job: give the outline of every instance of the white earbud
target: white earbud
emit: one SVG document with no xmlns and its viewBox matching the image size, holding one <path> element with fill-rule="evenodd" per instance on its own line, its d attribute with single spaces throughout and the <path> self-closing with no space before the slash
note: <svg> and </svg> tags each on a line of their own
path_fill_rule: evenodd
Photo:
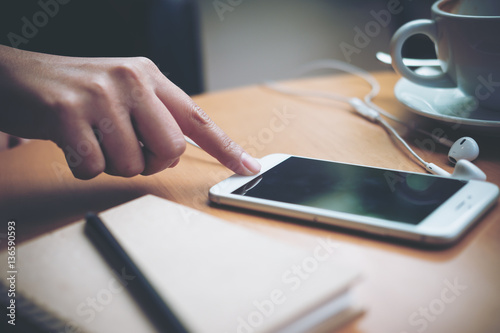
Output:
<svg viewBox="0 0 500 333">
<path fill-rule="evenodd" d="M 463 137 L 458 140 L 452 145 L 450 150 L 448 154 L 448 157 L 451 162 L 455 164 L 458 160 L 464 159 L 469 161 L 473 161 L 478 157 L 479 153 L 479 147 L 475 140 L 469 137 Z"/>
<path fill-rule="evenodd" d="M 432 163 L 428 163 L 425 168 L 430 172 L 434 174 L 444 176 L 466 180 L 476 180 L 485 181 L 487 177 L 484 172 L 471 162 L 465 159 L 461 159 L 457 161 L 453 174 L 449 173 L 445 170 Z"/>
</svg>

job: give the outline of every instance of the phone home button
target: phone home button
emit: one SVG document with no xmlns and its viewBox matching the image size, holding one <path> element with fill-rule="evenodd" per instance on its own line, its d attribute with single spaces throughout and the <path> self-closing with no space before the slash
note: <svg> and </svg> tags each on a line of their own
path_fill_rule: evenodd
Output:
<svg viewBox="0 0 500 333">
<path fill-rule="evenodd" d="M 466 200 L 464 200 L 460 202 L 455 208 L 455 210 L 459 210 L 465 206 L 466 202 Z"/>
</svg>

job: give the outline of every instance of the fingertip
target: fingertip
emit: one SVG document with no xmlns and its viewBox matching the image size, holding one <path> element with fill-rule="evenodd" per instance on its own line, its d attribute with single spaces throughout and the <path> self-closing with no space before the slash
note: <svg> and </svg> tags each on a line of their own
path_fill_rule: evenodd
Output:
<svg viewBox="0 0 500 333">
<path fill-rule="evenodd" d="M 254 158 L 244 151 L 241 155 L 241 162 L 244 168 L 243 172 L 240 174 L 251 176 L 249 175 L 254 175 L 260 172 L 261 168 L 261 166 L 259 162 Z"/>
<path fill-rule="evenodd" d="M 82 180 L 89 180 L 94 178 L 105 171 L 105 163 L 101 163 L 101 161 L 93 161 L 95 162 L 87 163 L 84 165 L 79 166 L 75 167 L 69 167 L 72 172 L 75 178 Z"/>
<path fill-rule="evenodd" d="M 176 166 L 179 162 L 181 158 L 177 157 L 172 159 L 162 159 L 155 155 L 151 152 L 144 148 L 144 153 L 146 165 L 141 175 L 146 176 L 152 175 L 156 173 L 160 172 L 168 168 L 172 168 Z"/>
<path fill-rule="evenodd" d="M 167 168 L 173 168 L 179 164 L 180 160 L 180 158 L 178 158 Z"/>
<path fill-rule="evenodd" d="M 127 178 L 130 178 L 140 174 L 144 171 L 145 167 L 145 163 L 141 154 L 140 157 L 136 159 L 132 159 L 123 162 L 118 165 L 115 164 L 113 167 L 107 166 L 104 172 L 110 175 L 119 176 Z"/>
</svg>

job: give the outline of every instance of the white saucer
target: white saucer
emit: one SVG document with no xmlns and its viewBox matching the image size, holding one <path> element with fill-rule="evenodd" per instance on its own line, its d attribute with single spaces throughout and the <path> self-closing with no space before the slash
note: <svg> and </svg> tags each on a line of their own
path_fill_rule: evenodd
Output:
<svg viewBox="0 0 500 333">
<path fill-rule="evenodd" d="M 442 121 L 447 123 L 464 125 L 468 128 L 475 129 L 482 129 L 489 128 L 488 132 L 493 132 L 500 134 L 500 110 L 496 111 L 487 109 L 477 105 L 476 101 L 473 97 L 466 95 L 457 88 L 431 88 L 418 85 L 403 78 L 396 83 L 394 90 L 397 99 L 412 111 L 420 115 Z M 427 67 L 423 67 L 416 70 L 421 74 L 434 74 L 437 70 Z"/>
</svg>

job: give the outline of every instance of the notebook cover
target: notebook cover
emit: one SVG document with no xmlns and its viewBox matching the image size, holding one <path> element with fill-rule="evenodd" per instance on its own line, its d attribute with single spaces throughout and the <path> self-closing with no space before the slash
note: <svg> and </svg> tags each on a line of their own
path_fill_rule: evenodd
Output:
<svg viewBox="0 0 500 333">
<path fill-rule="evenodd" d="M 326 239 L 318 239 L 315 247 L 306 249 L 279 242 L 247 229 L 163 199 L 149 195 L 101 213 L 100 217 L 160 294 L 191 332 L 276 332 L 346 292 L 359 275 L 359 270 L 336 262 L 334 253 L 335 247 Z M 55 328 L 78 329 L 87 332 L 155 332 L 159 329 L 152 324 L 147 312 L 129 292 L 127 285 L 134 279 L 125 268 L 112 269 L 84 231 L 84 220 L 24 244 L 17 248 L 16 298 L 37 306 L 39 318 L 46 314 L 46 322 Z M 319 325 L 322 330 L 343 322 L 359 312 L 347 309 L 343 314 Z M 6 262 L 7 252 L 0 253 L 1 262 Z M 7 270 L 2 270 L 2 282 L 7 278 Z"/>
</svg>

